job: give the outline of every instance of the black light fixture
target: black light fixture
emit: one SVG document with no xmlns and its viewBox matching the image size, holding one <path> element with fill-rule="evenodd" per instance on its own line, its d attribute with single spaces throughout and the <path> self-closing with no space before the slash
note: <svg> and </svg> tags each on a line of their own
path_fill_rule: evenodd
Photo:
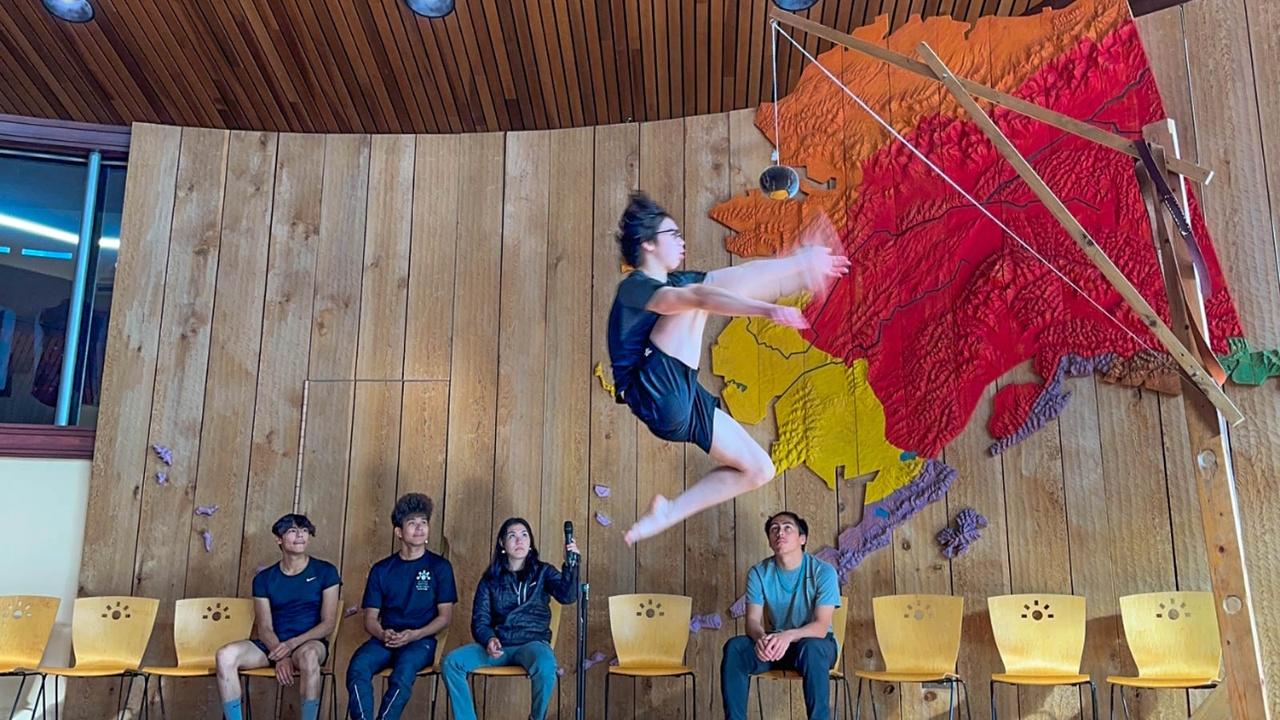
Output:
<svg viewBox="0 0 1280 720">
<path fill-rule="evenodd" d="M 94 15 L 94 9 L 88 0 L 42 0 L 44 7 L 57 18 L 70 22 L 81 23 L 91 20 Z"/>
<path fill-rule="evenodd" d="M 780 8 L 787 11 L 796 12 L 806 10 L 816 4 L 819 0 L 773 0 L 775 4 Z"/>
<path fill-rule="evenodd" d="M 777 63 L 777 38 L 779 31 L 778 23 L 775 19 L 770 22 L 771 34 L 771 58 L 772 104 L 774 125 L 773 148 L 771 154 L 771 163 L 760 175 L 759 184 L 766 197 L 775 200 L 787 200 L 796 197 L 800 189 L 799 173 L 793 167 L 780 163 L 781 137 L 780 106 L 779 101 Z M 804 0 L 773 0 L 781 7 L 803 4 Z M 813 0 L 803 7 L 810 7 L 817 0 Z"/>
<path fill-rule="evenodd" d="M 760 176 L 759 182 L 761 188 L 770 199 L 783 200 L 794 198 L 799 191 L 799 175 L 795 169 L 786 165 L 774 164 L 767 167 Z"/>
<path fill-rule="evenodd" d="M 418 15 L 430 18 L 441 18 L 451 13 L 455 7 L 455 0 L 405 0 L 406 4 L 411 11 Z"/>
</svg>

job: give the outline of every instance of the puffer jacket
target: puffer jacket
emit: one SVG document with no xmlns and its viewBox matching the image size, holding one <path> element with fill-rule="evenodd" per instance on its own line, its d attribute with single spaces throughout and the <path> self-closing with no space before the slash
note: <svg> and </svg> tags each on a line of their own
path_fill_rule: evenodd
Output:
<svg viewBox="0 0 1280 720">
<path fill-rule="evenodd" d="M 495 636 L 505 646 L 513 646 L 539 640 L 549 642 L 551 638 L 549 599 L 553 597 L 562 604 L 572 604 L 578 599 L 578 568 L 565 566 L 560 572 L 549 564 L 539 561 L 529 571 L 522 582 L 515 574 L 504 568 L 496 579 L 491 579 L 487 573 L 480 579 L 475 596 L 472 614 L 472 636 L 482 646 Z"/>
</svg>

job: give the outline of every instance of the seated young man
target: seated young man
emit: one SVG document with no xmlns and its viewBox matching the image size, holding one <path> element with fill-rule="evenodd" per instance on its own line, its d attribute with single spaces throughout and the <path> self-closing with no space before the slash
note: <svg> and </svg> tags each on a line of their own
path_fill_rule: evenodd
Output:
<svg viewBox="0 0 1280 720">
<path fill-rule="evenodd" d="M 426 549 L 429 523 L 433 508 L 432 500 L 421 493 L 408 493 L 397 500 L 391 516 L 395 536 L 400 542 L 400 550 L 371 567 L 363 597 L 364 625 L 371 638 L 357 649 L 349 664 L 346 681 L 349 693 L 348 710 L 353 720 L 395 720 L 400 717 L 410 697 L 417 674 L 432 663 L 437 645 L 436 635 L 448 626 L 457 597 L 452 567 L 446 559 Z M 372 676 L 388 667 L 392 668 L 386 692 L 375 716 L 373 697 Z"/>
<path fill-rule="evenodd" d="M 315 533 L 315 527 L 305 515 L 291 513 L 281 517 L 271 527 L 281 551 L 281 561 L 255 574 L 252 585 L 258 639 L 231 643 L 219 649 L 216 655 L 218 685 L 226 720 L 242 720 L 240 671 L 274 664 L 277 679 L 282 686 L 293 686 L 297 674 L 300 685 L 303 720 L 316 720 L 319 711 L 321 688 L 321 668 L 328 656 L 328 639 L 338 619 L 340 576 L 334 565 L 307 554 L 308 543 Z"/>
<path fill-rule="evenodd" d="M 806 521 L 793 513 L 784 510 L 766 520 L 765 529 L 773 555 L 752 566 L 747 575 L 747 635 L 732 637 L 724 646 L 721 673 L 722 696 L 726 717 L 732 720 L 746 720 L 750 677 L 774 669 L 795 670 L 801 675 L 807 716 L 812 720 L 828 720 L 828 673 L 835 663 L 838 647 L 831 628 L 832 615 L 839 602 L 839 581 L 834 567 L 805 552 L 808 528 Z M 764 620 L 767 612 L 770 631 L 765 631 Z"/>
</svg>

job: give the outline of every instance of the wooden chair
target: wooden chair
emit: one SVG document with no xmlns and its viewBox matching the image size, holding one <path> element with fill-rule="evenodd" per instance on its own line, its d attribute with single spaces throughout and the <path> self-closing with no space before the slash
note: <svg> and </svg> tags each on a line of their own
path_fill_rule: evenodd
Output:
<svg viewBox="0 0 1280 720">
<path fill-rule="evenodd" d="M 72 638 L 76 664 L 70 667 L 39 667 L 38 672 L 54 677 L 54 698 L 58 695 L 59 678 L 98 678 L 113 677 L 130 680 L 127 688 L 118 693 L 117 714 L 122 710 L 136 677 L 141 677 L 144 683 L 143 696 L 147 697 L 148 677 L 139 668 L 153 629 L 159 603 L 158 599 L 126 596 L 103 596 L 76 599 L 72 622 Z M 42 680 L 40 699 L 45 700 L 45 688 Z M 147 717 L 147 704 L 144 700 L 142 716 Z"/>
<path fill-rule="evenodd" d="M 342 599 L 338 600 L 337 611 L 339 616 L 328 638 L 328 654 L 321 668 L 321 684 L 320 700 L 323 705 L 326 685 L 331 689 L 331 716 L 333 720 L 337 720 L 338 716 L 336 682 L 334 671 L 336 652 L 336 640 L 338 632 L 344 623 L 351 619 L 342 617 L 343 608 Z M 272 666 L 242 670 L 240 674 L 245 680 L 245 691 L 243 695 L 246 718 L 252 720 L 252 708 L 249 690 L 249 685 L 252 678 L 275 678 L 276 674 Z M 295 668 L 295 678 L 300 674 Z M 361 617 L 357 614 L 350 617 Z"/>
<path fill-rule="evenodd" d="M 873 597 L 873 616 L 876 635 L 885 663 L 884 671 L 854 671 L 859 680 L 855 717 L 860 719 L 862 686 L 865 679 L 870 690 L 875 682 L 946 683 L 951 689 L 948 717 L 955 717 L 955 685 L 959 683 L 964 695 L 966 716 L 970 717 L 967 687 L 955 672 L 960 644 L 964 599 L 955 596 L 914 594 Z M 874 700 L 872 706 L 873 717 L 877 717 Z"/>
<path fill-rule="evenodd" d="M 174 626 L 174 644 L 177 661 L 176 665 L 169 667 L 143 666 L 142 672 L 156 677 L 162 717 L 167 717 L 163 692 L 163 678 L 168 677 L 183 678 L 216 676 L 216 652 L 224 645 L 249 638 L 254 622 L 254 608 L 252 599 L 220 597 L 180 599 L 175 603 Z"/>
<path fill-rule="evenodd" d="M 18 595 L 0 597 L 0 676 L 20 677 L 20 684 L 14 696 L 10 717 L 14 715 L 22 698 L 27 676 L 38 675 L 43 686 L 45 675 L 38 670 L 60 607 L 60 597 Z"/>
<path fill-rule="evenodd" d="M 1115 718 L 1115 693 L 1119 690 L 1125 717 L 1130 717 L 1123 688 L 1177 689 L 1214 688 L 1221 682 L 1221 644 L 1213 594 L 1209 592 L 1184 592 L 1148 593 L 1120 597 L 1121 616 L 1126 640 L 1138 671 L 1136 676 L 1108 676 L 1112 701 L 1110 717 Z"/>
<path fill-rule="evenodd" d="M 851 694 L 842 666 L 842 656 L 847 626 L 848 608 L 848 598 L 842 595 L 839 600 L 840 604 L 834 611 L 832 618 L 832 627 L 838 649 L 835 664 L 829 673 L 829 678 L 835 689 L 836 714 L 841 717 L 847 708 L 841 706 L 839 690 L 843 684 L 845 692 L 845 707 L 850 703 Z M 794 670 L 771 670 L 756 677 L 756 690 L 758 705 L 761 717 L 764 717 L 763 701 L 760 688 L 760 680 L 769 679 L 802 680 L 802 676 Z"/>
<path fill-rule="evenodd" d="M 610 629 L 619 665 L 608 667 L 605 689 L 605 718 L 608 719 L 610 682 L 615 675 L 634 677 L 677 677 L 692 679 L 692 695 L 695 718 L 697 706 L 696 676 L 692 667 L 684 664 L 684 655 L 688 642 L 692 600 L 686 596 L 661 594 L 628 594 L 609 597 Z"/>
<path fill-rule="evenodd" d="M 442 669 L 442 662 L 446 649 L 450 628 L 446 627 L 442 632 L 437 635 L 437 642 L 433 664 L 417 673 L 416 678 L 433 677 L 430 718 L 435 719 L 439 685 Z M 386 691 L 385 685 L 391 674 L 391 668 L 386 668 L 375 675 L 384 679 L 384 695 Z"/>
<path fill-rule="evenodd" d="M 1097 688 L 1090 676 L 1079 672 L 1084 648 L 1086 629 L 1086 601 L 1084 596 L 1021 594 L 987 598 L 994 638 L 1006 672 L 991 674 L 990 683 L 992 718 L 997 718 L 995 687 L 997 683 L 1016 685 L 1047 686 L 1089 684 L 1091 692 L 1094 720 L 1098 717 Z"/>
<path fill-rule="evenodd" d="M 528 674 L 522 666 L 507 666 L 485 667 L 475 669 L 468 675 L 472 678 L 479 676 L 485 679 L 485 689 L 487 697 L 487 683 L 489 678 L 504 677 L 520 677 L 527 678 Z M 552 635 L 550 644 L 552 649 L 555 649 L 560 627 L 562 612 L 562 605 L 552 598 L 549 603 L 551 614 L 550 630 Z M 561 700 L 558 686 L 556 690 L 557 718 L 561 713 Z M 473 690 L 473 698 L 475 694 Z"/>
</svg>

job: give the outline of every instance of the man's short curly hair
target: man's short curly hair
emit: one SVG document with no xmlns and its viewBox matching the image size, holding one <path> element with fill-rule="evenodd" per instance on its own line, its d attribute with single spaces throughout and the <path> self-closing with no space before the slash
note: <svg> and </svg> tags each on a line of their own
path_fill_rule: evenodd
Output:
<svg viewBox="0 0 1280 720">
<path fill-rule="evenodd" d="M 398 499 L 391 513 L 391 520 L 395 528 L 402 528 L 405 521 L 414 516 L 423 516 L 427 521 L 431 519 L 434 507 L 432 499 L 423 493 L 407 493 Z"/>
<path fill-rule="evenodd" d="M 643 192 L 638 191 L 631 194 L 629 202 L 620 219 L 616 237 L 623 260 L 632 267 L 639 267 L 642 243 L 652 241 L 657 235 L 660 225 L 669 214 L 666 210 Z"/>
</svg>

